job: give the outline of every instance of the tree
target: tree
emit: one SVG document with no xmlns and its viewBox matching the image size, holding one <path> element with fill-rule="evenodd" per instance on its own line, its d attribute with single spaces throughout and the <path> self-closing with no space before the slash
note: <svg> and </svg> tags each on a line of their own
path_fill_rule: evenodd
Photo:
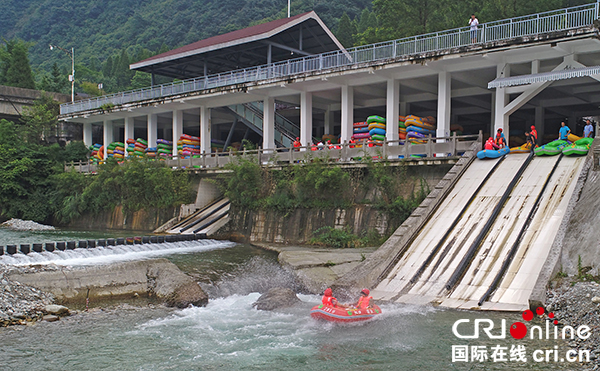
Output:
<svg viewBox="0 0 600 371">
<path fill-rule="evenodd" d="M 147 73 L 140 71 L 136 71 L 131 81 L 131 87 L 134 89 L 138 89 L 150 86 L 151 84 L 151 75 Z"/>
<path fill-rule="evenodd" d="M 24 128 L 23 133 L 27 142 L 39 144 L 42 143 L 48 143 L 49 138 L 54 135 L 56 135 L 56 130 L 58 123 L 57 117 L 60 112 L 60 106 L 58 102 L 53 99 L 49 94 L 42 94 L 35 102 L 33 106 L 25 108 L 21 118 Z"/>
<path fill-rule="evenodd" d="M 68 85 L 68 81 L 65 74 L 61 72 L 56 62 L 55 62 L 52 67 L 50 74 L 44 75 L 38 89 L 48 92 L 64 93 Z"/>
<path fill-rule="evenodd" d="M 353 24 L 348 15 L 345 12 L 340 19 L 337 30 L 336 35 L 337 38 L 344 47 L 348 48 L 354 45 L 354 41 L 353 36 L 356 32 L 356 30 Z"/>
<path fill-rule="evenodd" d="M 11 40 L 4 40 L 5 44 L 0 52 L 0 82 L 5 85 L 31 89 L 35 89 L 35 83 L 32 71 L 29 63 L 28 52 L 30 45 L 21 40 L 15 39 Z"/>
</svg>

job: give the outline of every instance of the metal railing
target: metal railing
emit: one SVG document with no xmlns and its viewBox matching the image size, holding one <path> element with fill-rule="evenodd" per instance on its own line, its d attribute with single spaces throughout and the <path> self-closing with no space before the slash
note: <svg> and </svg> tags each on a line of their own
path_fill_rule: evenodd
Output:
<svg viewBox="0 0 600 371">
<path fill-rule="evenodd" d="M 599 2 L 584 5 L 481 24 L 475 31 L 469 26 L 352 48 L 294 59 L 212 75 L 195 78 L 162 85 L 118 93 L 95 98 L 62 104 L 60 108 L 61 115 L 105 107 L 109 108 L 116 105 L 234 85 L 272 79 L 288 78 L 295 75 L 323 71 L 407 56 L 461 47 L 476 43 L 485 43 L 538 34 L 560 31 L 592 25 L 599 15 Z"/>
<path fill-rule="evenodd" d="M 405 141 L 385 141 L 378 145 L 370 146 L 366 143 L 362 145 L 349 143 L 320 147 L 313 146 L 255 150 L 232 152 L 210 153 L 187 157 L 173 156 L 166 156 L 161 159 L 167 167 L 174 169 L 201 170 L 219 169 L 241 157 L 253 159 L 264 166 L 277 166 L 287 164 L 297 164 L 319 158 L 338 164 L 353 164 L 360 163 L 367 158 L 374 160 L 401 161 L 442 160 L 434 154 L 442 154 L 447 157 L 456 157 L 467 151 L 475 142 L 482 143 L 482 132 L 477 135 L 454 136 L 442 138 L 430 137 L 418 143 L 405 143 Z M 84 173 L 95 173 L 98 169 L 98 165 L 86 162 L 72 162 L 65 165 L 65 171 L 73 170 Z"/>
</svg>

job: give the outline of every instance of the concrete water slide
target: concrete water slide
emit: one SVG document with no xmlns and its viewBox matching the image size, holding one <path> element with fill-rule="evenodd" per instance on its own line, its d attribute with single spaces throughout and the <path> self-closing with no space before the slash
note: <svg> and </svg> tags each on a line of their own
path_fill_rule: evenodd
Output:
<svg viewBox="0 0 600 371">
<path fill-rule="evenodd" d="M 527 154 L 513 154 L 502 160 L 480 161 L 473 162 L 397 262 L 372 292 L 375 299 L 418 304 L 433 302 L 447 307 L 499 310 L 521 310 L 528 307 L 528 298 L 549 250 L 583 163 L 582 158 L 536 157 L 527 165 Z"/>
<path fill-rule="evenodd" d="M 167 233 L 174 234 L 205 234 L 209 236 L 228 222 L 229 218 L 230 201 L 226 198 L 220 198 L 203 208 L 197 211 L 182 221 L 171 228 Z"/>
</svg>

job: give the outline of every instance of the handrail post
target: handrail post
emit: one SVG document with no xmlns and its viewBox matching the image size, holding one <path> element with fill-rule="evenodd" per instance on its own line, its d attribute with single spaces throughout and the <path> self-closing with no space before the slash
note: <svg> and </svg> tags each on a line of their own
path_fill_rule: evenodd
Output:
<svg viewBox="0 0 600 371">
<path fill-rule="evenodd" d="M 387 137 L 385 137 L 383 143 L 382 147 L 383 153 L 383 160 L 387 160 L 388 144 Z"/>
<path fill-rule="evenodd" d="M 457 139 L 456 132 L 455 130 L 452 134 L 452 143 L 451 152 L 453 157 L 455 157 L 457 154 L 456 147 L 457 149 Z"/>
</svg>

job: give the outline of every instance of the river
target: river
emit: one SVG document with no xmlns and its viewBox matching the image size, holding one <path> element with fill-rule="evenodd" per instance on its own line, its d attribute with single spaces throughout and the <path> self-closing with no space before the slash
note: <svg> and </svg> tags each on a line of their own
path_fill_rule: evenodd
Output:
<svg viewBox="0 0 600 371">
<path fill-rule="evenodd" d="M 52 323 L 43 322 L 30 326 L 16 326 L 0 329 L 0 365 L 3 370 L 284 370 L 517 370 L 579 369 L 565 363 L 532 362 L 531 354 L 534 349 L 552 349 L 555 344 L 564 353 L 565 342 L 546 340 L 515 340 L 508 336 L 500 340 L 460 340 L 453 335 L 452 326 L 459 319 L 487 318 L 499 323 L 504 318 L 508 324 L 521 320 L 520 314 L 486 313 L 394 304 L 381 304 L 383 315 L 367 323 L 344 325 L 319 322 L 309 318 L 310 308 L 320 302 L 320 296 L 299 294 L 302 304 L 292 308 L 275 312 L 258 311 L 252 308 L 252 303 L 269 287 L 286 286 L 299 291 L 292 274 L 278 265 L 275 254 L 250 246 L 221 241 L 206 240 L 162 245 L 151 249 L 149 245 L 131 246 L 132 250 L 86 256 L 90 251 L 73 250 L 67 260 L 49 256 L 32 259 L 35 265 L 52 260 L 61 264 L 101 264 L 112 261 L 166 257 L 199 281 L 211 298 L 207 307 L 178 310 L 136 301 L 124 304 L 91 303 L 92 309 Z M 490 358 L 484 362 L 452 362 L 452 345 L 486 346 L 488 350 L 497 345 L 508 348 L 521 344 L 527 348 L 527 362 L 510 361 L 494 362 Z M 0 230 L 0 246 L 15 238 L 13 232 Z M 0 264 L 27 264 L 26 259 L 0 258 Z M 76 231 L 64 232 L 71 238 L 80 238 Z M 19 231 L 21 239 L 40 237 L 24 234 Z"/>
</svg>

